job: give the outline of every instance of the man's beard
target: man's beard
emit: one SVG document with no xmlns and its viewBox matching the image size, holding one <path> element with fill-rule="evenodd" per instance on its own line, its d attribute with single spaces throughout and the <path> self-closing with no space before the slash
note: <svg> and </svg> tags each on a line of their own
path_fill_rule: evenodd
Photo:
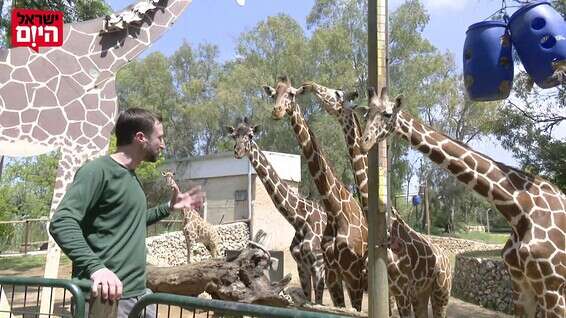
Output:
<svg viewBox="0 0 566 318">
<path fill-rule="evenodd" d="M 151 162 L 153 162 L 152 163 L 157 161 L 159 157 L 159 151 L 153 151 L 149 149 L 146 149 L 146 153 L 145 156 L 144 161 Z"/>
</svg>

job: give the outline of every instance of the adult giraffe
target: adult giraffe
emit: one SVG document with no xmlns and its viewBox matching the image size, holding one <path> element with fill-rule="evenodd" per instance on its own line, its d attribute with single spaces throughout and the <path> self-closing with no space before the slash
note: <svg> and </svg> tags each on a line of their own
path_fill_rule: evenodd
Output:
<svg viewBox="0 0 566 318">
<path fill-rule="evenodd" d="M 434 317 L 445 317 L 451 289 L 452 275 L 448 257 L 442 250 L 433 244 L 423 235 L 413 230 L 409 225 L 404 222 L 393 206 L 389 227 L 388 270 L 388 275 L 390 294 L 395 297 L 400 317 L 410 317 L 414 311 L 416 317 L 427 317 L 429 298 L 432 305 Z M 324 109 L 332 116 L 337 118 L 343 130 L 354 175 L 360 195 L 363 208 L 367 216 L 368 180 L 367 173 L 368 169 L 367 154 L 361 149 L 362 139 L 362 128 L 349 102 L 357 97 L 357 93 L 347 93 L 343 91 L 329 88 L 311 81 L 303 83 L 301 87 L 306 91 L 312 91 L 321 102 Z"/>
<path fill-rule="evenodd" d="M 312 298 L 312 286 L 314 285 L 315 303 L 322 304 L 324 288 L 325 268 L 323 252 L 321 247 L 324 228 L 327 223 L 327 214 L 318 203 L 304 198 L 290 188 L 286 182 L 281 179 L 254 140 L 254 136 L 259 132 L 259 127 L 250 125 L 247 118 L 235 127 L 227 127 L 228 132 L 235 142 L 234 149 L 234 156 L 238 159 L 247 156 L 275 205 L 284 218 L 295 228 L 295 234 L 290 246 L 291 253 L 296 262 L 302 290 L 310 302 Z"/>
<path fill-rule="evenodd" d="M 307 161 L 309 171 L 322 198 L 323 205 L 328 215 L 328 222 L 324 232 L 323 241 L 323 247 L 325 254 L 327 280 L 333 302 L 337 306 L 345 306 L 343 291 L 339 286 L 343 280 L 346 284 L 352 305 L 356 310 L 361 311 L 364 285 L 367 285 L 366 267 L 367 255 L 367 221 L 359 204 L 353 195 L 335 174 L 322 153 L 319 143 L 307 124 L 300 108 L 295 99 L 296 95 L 302 92 L 293 87 L 287 77 L 281 77 L 277 83 L 275 88 L 264 86 L 265 91 L 275 102 L 272 114 L 274 119 L 280 120 L 286 113 L 289 117 L 298 142 Z"/>
<path fill-rule="evenodd" d="M 363 135 L 362 147 L 366 152 L 376 143 L 395 133 L 431 159 L 435 163 L 448 171 L 460 181 L 492 203 L 502 214 L 512 227 L 511 236 L 502 251 L 503 257 L 511 276 L 515 309 L 515 316 L 534 318 L 538 305 L 546 317 L 566 317 L 565 301 L 566 289 L 566 197 L 556 186 L 545 180 L 495 161 L 488 157 L 422 123 L 408 112 L 402 111 L 402 97 L 397 97 L 394 102 L 389 101 L 385 87 L 378 96 L 373 89 L 369 90 L 369 106 L 368 121 Z"/>
</svg>

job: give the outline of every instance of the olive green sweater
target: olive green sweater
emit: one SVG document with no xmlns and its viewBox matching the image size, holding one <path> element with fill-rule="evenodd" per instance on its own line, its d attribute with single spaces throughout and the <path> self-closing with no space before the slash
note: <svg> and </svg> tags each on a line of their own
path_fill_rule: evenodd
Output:
<svg viewBox="0 0 566 318">
<path fill-rule="evenodd" d="M 145 239 L 147 226 L 169 215 L 169 210 L 166 204 L 148 210 L 146 198 L 135 172 L 129 170 L 108 156 L 103 156 L 87 163 L 78 170 L 72 183 L 58 207 L 50 224 L 50 233 L 66 255 L 72 260 L 73 266 L 72 277 L 81 281 L 88 281 L 91 274 L 97 270 L 105 267 L 114 272 L 123 283 L 123 298 L 138 296 L 144 293 L 146 282 L 146 254 Z"/>
</svg>

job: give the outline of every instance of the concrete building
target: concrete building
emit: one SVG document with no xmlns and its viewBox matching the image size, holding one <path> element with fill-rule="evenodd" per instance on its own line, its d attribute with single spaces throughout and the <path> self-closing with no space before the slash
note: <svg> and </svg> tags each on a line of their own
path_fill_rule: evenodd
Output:
<svg viewBox="0 0 566 318">
<path fill-rule="evenodd" d="M 194 185 L 201 185 L 207 196 L 206 205 L 203 212 L 203 217 L 212 224 L 227 223 L 237 221 L 246 221 L 250 225 L 252 236 L 261 228 L 269 234 L 269 248 L 276 250 L 287 250 L 294 235 L 294 231 L 290 224 L 283 218 L 273 203 L 262 182 L 258 179 L 254 169 L 247 158 L 238 160 L 233 157 L 233 152 L 207 156 L 191 158 L 186 160 L 172 161 L 166 163 L 165 167 L 175 171 L 176 178 L 183 191 Z M 263 151 L 278 174 L 290 187 L 296 191 L 301 180 L 301 164 L 299 155 Z"/>
</svg>

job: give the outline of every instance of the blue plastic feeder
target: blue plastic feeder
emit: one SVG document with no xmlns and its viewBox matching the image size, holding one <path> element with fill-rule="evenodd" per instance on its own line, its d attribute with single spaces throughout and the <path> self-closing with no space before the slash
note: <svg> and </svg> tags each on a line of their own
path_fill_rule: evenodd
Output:
<svg viewBox="0 0 566 318">
<path fill-rule="evenodd" d="M 512 57 L 512 48 L 511 39 L 506 24 L 502 21 L 483 21 L 472 25 L 468 28 L 464 45 L 463 59 L 464 81 L 467 93 L 469 98 L 474 101 L 489 101 L 505 99 L 509 96 L 512 87 L 514 71 L 514 67 Z"/>
<path fill-rule="evenodd" d="M 513 43 L 525 69 L 539 87 L 544 88 L 549 88 L 560 84 L 553 76 L 555 70 L 565 66 L 566 60 L 566 23 L 561 15 L 546 1 L 541 1 L 526 5 L 515 12 L 511 17 L 509 21 L 509 25 Z"/>
</svg>

